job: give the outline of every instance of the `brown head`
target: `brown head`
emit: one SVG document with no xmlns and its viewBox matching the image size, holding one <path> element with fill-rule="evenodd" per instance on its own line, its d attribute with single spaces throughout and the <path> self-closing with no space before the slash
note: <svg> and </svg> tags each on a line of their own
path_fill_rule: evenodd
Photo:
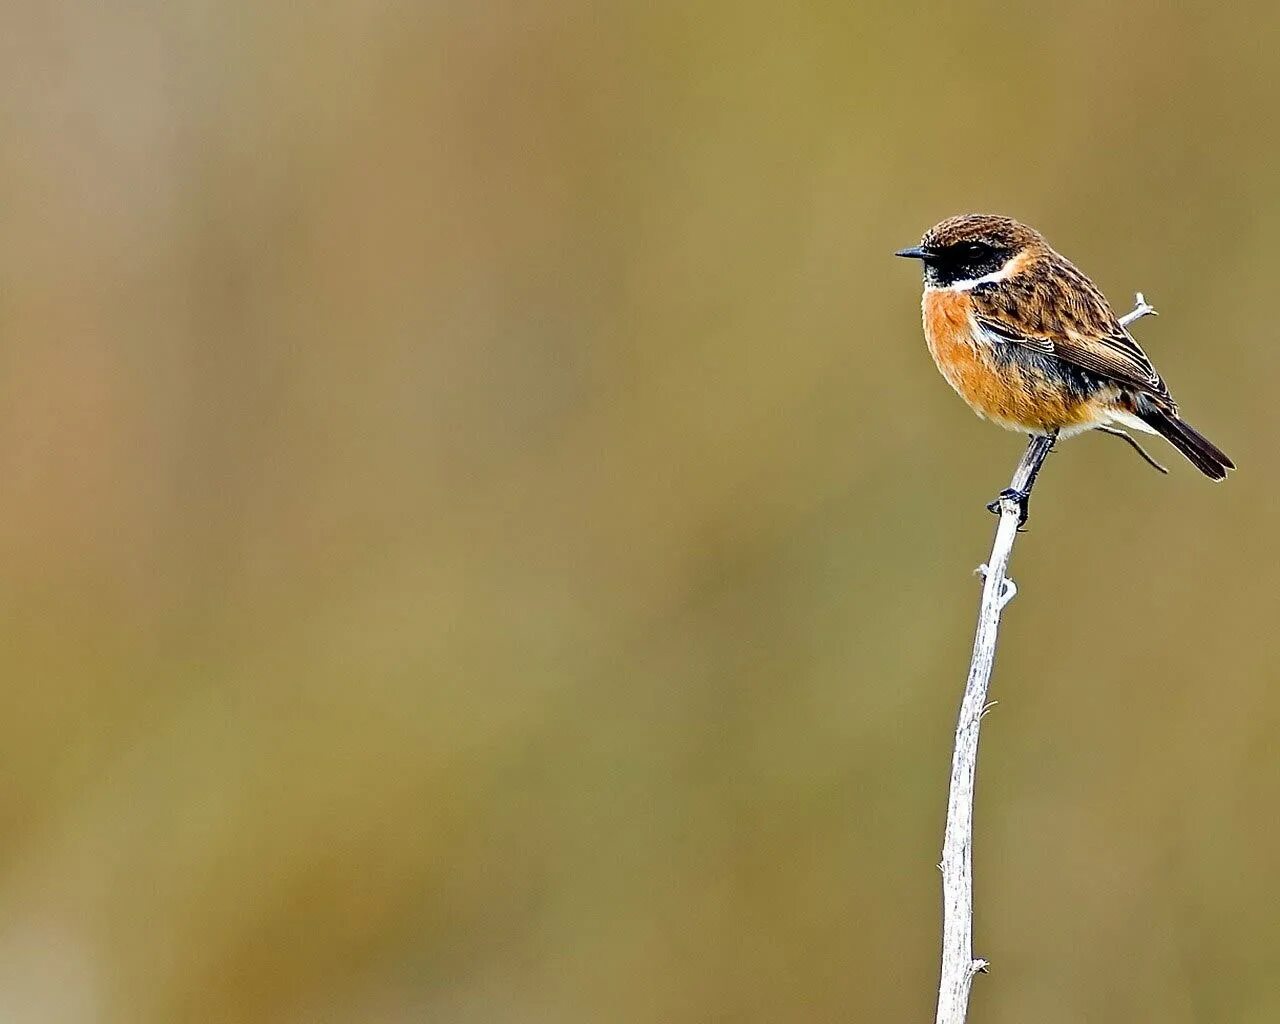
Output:
<svg viewBox="0 0 1280 1024">
<path fill-rule="evenodd" d="M 985 214 L 969 214 L 948 218 L 927 231 L 918 246 L 899 251 L 895 255 L 922 260 L 926 285 L 941 288 L 961 288 L 984 279 L 996 279 L 992 275 L 1011 275 L 1037 256 L 1053 252 L 1040 233 L 1012 218 Z"/>
</svg>

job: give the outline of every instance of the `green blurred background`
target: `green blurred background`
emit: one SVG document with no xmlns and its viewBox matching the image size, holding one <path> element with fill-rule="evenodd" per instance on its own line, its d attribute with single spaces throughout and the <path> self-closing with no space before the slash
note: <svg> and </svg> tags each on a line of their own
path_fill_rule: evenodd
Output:
<svg viewBox="0 0 1280 1024">
<path fill-rule="evenodd" d="M 1280 224 L 1280 10 L 1275 5 L 1005 4 L 442 2 L 297 4 L 7 3 L 1 65 L 1 575 L 0 1018 L 26 1022 L 833 1022 L 931 1020 L 937 976 L 940 844 L 952 734 L 993 523 L 981 505 L 1006 483 L 1023 442 L 976 420 L 937 377 L 920 338 L 918 268 L 889 256 L 946 214 L 1008 212 L 1041 228 L 1126 310 L 1140 288 L 1164 315 L 1136 329 L 1187 412 L 1242 468 L 1215 487 L 1164 447 L 1173 474 L 1160 478 L 1114 439 L 1074 439 L 1050 460 L 1012 570 L 1022 592 L 1007 614 L 978 782 L 976 951 L 994 964 L 974 990 L 974 1022 L 1275 1021 L 1280 1015 L 1280 784 L 1274 624 L 1278 593 L 1275 292 Z"/>
</svg>

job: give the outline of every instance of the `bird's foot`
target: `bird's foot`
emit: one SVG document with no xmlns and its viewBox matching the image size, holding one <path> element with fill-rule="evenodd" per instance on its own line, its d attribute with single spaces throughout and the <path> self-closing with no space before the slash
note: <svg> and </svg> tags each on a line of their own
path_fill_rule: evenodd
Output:
<svg viewBox="0 0 1280 1024">
<path fill-rule="evenodd" d="M 1013 502 L 1019 511 L 1018 528 L 1021 532 L 1028 519 L 1030 492 L 1007 487 L 992 501 L 986 505 L 987 510 L 998 516 L 1002 513 L 1004 501 Z"/>
</svg>

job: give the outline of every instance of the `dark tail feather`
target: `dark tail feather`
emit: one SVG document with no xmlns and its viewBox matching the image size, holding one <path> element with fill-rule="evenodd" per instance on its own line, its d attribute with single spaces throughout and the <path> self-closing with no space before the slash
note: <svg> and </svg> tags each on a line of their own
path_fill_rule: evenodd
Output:
<svg viewBox="0 0 1280 1024">
<path fill-rule="evenodd" d="M 1235 465 L 1227 455 L 1190 425 L 1178 417 L 1175 413 L 1144 403 L 1148 406 L 1138 412 L 1139 417 L 1166 439 L 1206 476 L 1216 481 L 1226 479 L 1227 470 L 1235 469 Z"/>
</svg>

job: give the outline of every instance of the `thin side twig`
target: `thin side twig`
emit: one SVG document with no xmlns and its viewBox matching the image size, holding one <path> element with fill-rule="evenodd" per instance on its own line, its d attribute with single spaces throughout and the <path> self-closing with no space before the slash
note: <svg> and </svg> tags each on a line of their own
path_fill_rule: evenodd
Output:
<svg viewBox="0 0 1280 1024">
<path fill-rule="evenodd" d="M 957 724 L 950 781 L 947 818 L 940 868 L 943 880 L 943 924 L 941 969 L 936 1024 L 964 1024 L 973 976 L 987 971 L 988 961 L 972 956 L 972 847 L 974 783 L 981 720 L 990 707 L 987 698 L 1002 611 L 1018 590 L 1006 575 L 1024 509 L 1015 497 L 1006 493 L 998 500 L 999 518 L 990 559 L 978 569 L 984 580 L 972 658 Z M 1029 496 L 1039 472 L 1054 443 L 1051 437 L 1033 435 L 1013 475 L 1009 490 Z M 1157 313 L 1138 292 L 1134 309 L 1119 320 L 1125 327 L 1142 317 Z"/>
<path fill-rule="evenodd" d="M 1096 429 L 1103 433 L 1121 438 L 1149 465 L 1162 474 L 1168 474 L 1168 469 L 1147 452 L 1138 441 L 1124 430 L 1108 426 L 1097 426 Z"/>
</svg>

